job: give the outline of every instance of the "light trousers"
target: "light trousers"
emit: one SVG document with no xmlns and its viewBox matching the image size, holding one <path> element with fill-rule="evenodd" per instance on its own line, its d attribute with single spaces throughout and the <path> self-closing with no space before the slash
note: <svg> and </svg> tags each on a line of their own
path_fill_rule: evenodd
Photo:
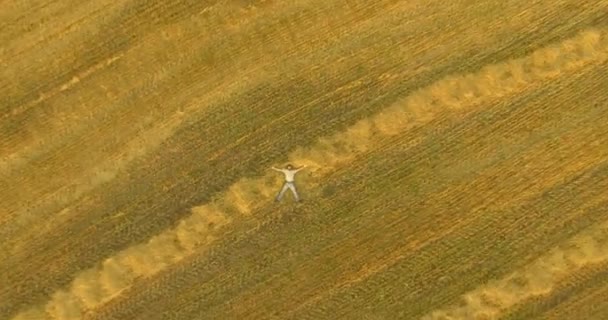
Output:
<svg viewBox="0 0 608 320">
<path fill-rule="evenodd" d="M 288 189 L 292 192 L 294 196 L 296 201 L 299 201 L 300 199 L 295 186 L 294 182 L 285 182 L 283 186 L 280 191 L 276 197 L 276 201 L 280 201 Z"/>
</svg>

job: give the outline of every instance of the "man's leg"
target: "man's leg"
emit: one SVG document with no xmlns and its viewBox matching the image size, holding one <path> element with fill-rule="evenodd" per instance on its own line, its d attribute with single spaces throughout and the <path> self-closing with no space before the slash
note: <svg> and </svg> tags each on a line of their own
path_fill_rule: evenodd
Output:
<svg viewBox="0 0 608 320">
<path fill-rule="evenodd" d="M 280 201 L 282 198 L 284 194 L 287 190 L 288 188 L 288 184 L 286 183 L 285 182 L 280 191 L 277 195 L 275 199 L 275 201 Z"/>
<path fill-rule="evenodd" d="M 295 198 L 295 200 L 299 202 L 300 200 L 299 196 L 298 194 L 294 183 L 289 183 L 288 185 L 289 188 L 292 192 Z"/>
</svg>

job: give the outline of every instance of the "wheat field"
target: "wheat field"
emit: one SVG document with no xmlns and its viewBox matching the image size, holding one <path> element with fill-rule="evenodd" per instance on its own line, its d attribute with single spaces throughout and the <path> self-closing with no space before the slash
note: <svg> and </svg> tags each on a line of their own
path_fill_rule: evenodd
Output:
<svg viewBox="0 0 608 320">
<path fill-rule="evenodd" d="M 535 319 L 608 320 L 608 1 L 604 0 L 408 0 L 93 0 L 0 0 L 0 320 L 116 320 L 263 319 L 444 320 Z M 295 179 L 304 202 L 294 202 L 290 194 L 279 203 L 273 201 L 283 182 L 281 175 L 269 169 L 287 164 L 308 166 Z"/>
</svg>

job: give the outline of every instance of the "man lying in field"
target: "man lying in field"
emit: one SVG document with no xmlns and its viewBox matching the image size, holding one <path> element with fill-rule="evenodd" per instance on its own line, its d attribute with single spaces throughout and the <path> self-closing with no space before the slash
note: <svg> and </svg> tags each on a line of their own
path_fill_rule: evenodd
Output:
<svg viewBox="0 0 608 320">
<path fill-rule="evenodd" d="M 285 177 L 285 181 L 282 188 L 276 197 L 275 201 L 279 202 L 282 198 L 287 189 L 290 189 L 295 197 L 295 201 L 299 203 L 300 199 L 296 189 L 294 180 L 295 174 L 307 166 L 303 166 L 299 168 L 295 168 L 290 164 L 288 164 L 285 169 L 280 169 L 272 167 L 273 170 L 283 173 Z"/>
</svg>

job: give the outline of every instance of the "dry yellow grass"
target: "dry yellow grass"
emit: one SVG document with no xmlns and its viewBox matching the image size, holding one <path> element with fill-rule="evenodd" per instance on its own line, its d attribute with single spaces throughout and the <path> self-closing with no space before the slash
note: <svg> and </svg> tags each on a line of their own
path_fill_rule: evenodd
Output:
<svg viewBox="0 0 608 320">
<path fill-rule="evenodd" d="M 578 271 L 588 264 L 598 264 L 608 259 L 608 223 L 604 222 L 600 225 L 591 229 L 572 239 L 561 247 L 554 248 L 548 253 L 540 257 L 532 263 L 499 280 L 491 282 L 464 295 L 464 305 L 445 310 L 433 311 L 430 315 L 422 318 L 426 320 L 445 319 L 479 319 L 498 318 L 501 312 L 532 297 L 546 295 L 551 292 L 559 279 Z"/>
<path fill-rule="evenodd" d="M 257 1 L 78 2 L 32 3 L 3 2 L 0 63 L 7 76 L 2 82 L 0 202 L 0 310 L 1 319 L 482 319 L 546 317 L 556 319 L 578 317 L 572 306 L 598 303 L 606 286 L 584 291 L 584 274 L 599 273 L 606 259 L 605 222 L 608 217 L 608 120 L 606 88 L 608 59 L 608 4 L 604 1 L 488 1 L 448 3 L 437 1 Z M 288 162 L 309 166 L 298 180 L 306 201 L 297 205 L 271 203 L 281 181 L 268 167 Z M 559 294 L 567 282 L 582 294 L 547 308 L 527 308 Z M 605 308 L 593 312 L 594 317 L 608 316 Z"/>
</svg>

